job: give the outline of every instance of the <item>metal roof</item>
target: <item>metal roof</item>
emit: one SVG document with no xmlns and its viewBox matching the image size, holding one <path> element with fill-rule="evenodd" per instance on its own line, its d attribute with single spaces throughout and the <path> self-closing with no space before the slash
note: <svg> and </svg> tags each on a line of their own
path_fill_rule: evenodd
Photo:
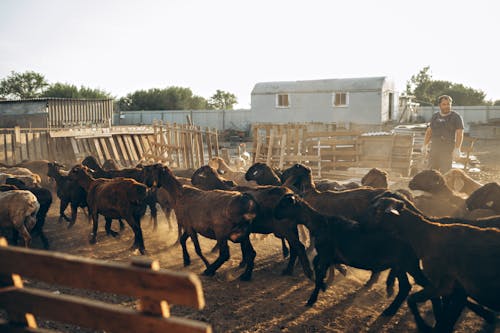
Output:
<svg viewBox="0 0 500 333">
<path fill-rule="evenodd" d="M 0 103 L 6 104 L 11 103 L 23 103 L 38 102 L 59 101 L 105 101 L 112 100 L 112 98 L 102 99 L 86 99 L 66 98 L 44 97 L 39 98 L 20 99 L 12 100 L 1 100 L 0 98 Z"/>
<path fill-rule="evenodd" d="M 262 82 L 255 85 L 252 91 L 252 95 L 257 94 L 293 93 L 323 92 L 344 91 L 376 91 L 381 90 L 388 78 L 386 77 L 367 77 L 363 78 L 348 78 L 330 79 L 314 80 L 292 81 L 270 82 Z"/>
</svg>

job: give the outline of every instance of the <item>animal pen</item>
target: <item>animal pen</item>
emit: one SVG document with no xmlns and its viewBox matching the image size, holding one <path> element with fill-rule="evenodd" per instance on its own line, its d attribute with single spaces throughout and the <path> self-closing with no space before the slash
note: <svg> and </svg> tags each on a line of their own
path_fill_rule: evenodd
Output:
<svg viewBox="0 0 500 333">
<path fill-rule="evenodd" d="M 216 130 L 204 129 L 198 126 L 180 124 L 157 123 L 146 127 L 119 126 L 96 128 L 23 128 L 19 127 L 0 129 L 0 162 L 6 164 L 15 164 L 25 160 L 36 160 L 43 159 L 54 160 L 70 164 L 83 158 L 88 155 L 93 155 L 102 162 L 107 159 L 113 159 L 124 167 L 133 166 L 141 162 L 162 162 L 174 168 L 196 168 L 207 163 L 212 156 L 218 156 L 218 135 Z"/>
<path fill-rule="evenodd" d="M 301 163 L 307 165 L 320 177 L 336 177 L 349 176 L 348 170 L 352 168 L 362 168 L 377 167 L 387 169 L 400 174 L 405 177 L 409 175 L 412 164 L 415 136 L 411 134 L 397 134 L 384 132 L 364 133 L 360 131 L 339 128 L 334 124 L 306 123 L 298 124 L 278 124 L 258 123 L 252 125 L 252 136 L 254 144 L 254 162 L 263 162 L 273 167 L 285 168 L 295 163 Z"/>
</svg>

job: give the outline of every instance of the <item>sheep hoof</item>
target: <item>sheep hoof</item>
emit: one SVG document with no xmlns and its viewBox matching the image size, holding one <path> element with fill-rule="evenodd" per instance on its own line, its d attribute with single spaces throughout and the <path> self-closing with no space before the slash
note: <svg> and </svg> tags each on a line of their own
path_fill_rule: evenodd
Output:
<svg viewBox="0 0 500 333">
<path fill-rule="evenodd" d="M 91 234 L 89 238 L 89 243 L 91 244 L 95 244 L 96 242 L 96 236 Z"/>
<path fill-rule="evenodd" d="M 251 273 L 244 273 L 238 278 L 242 281 L 250 281 L 251 279 Z"/>
<path fill-rule="evenodd" d="M 76 221 L 71 222 L 70 220 L 70 222 L 67 226 L 67 229 L 70 229 L 74 226 L 75 222 Z"/>
<path fill-rule="evenodd" d="M 109 230 L 107 233 L 107 235 L 112 235 L 110 236 L 115 237 L 119 236 L 119 233 L 112 230 Z"/>
<path fill-rule="evenodd" d="M 202 275 L 207 276 L 214 276 L 215 274 L 215 272 L 211 270 L 207 269 L 202 273 Z"/>
</svg>

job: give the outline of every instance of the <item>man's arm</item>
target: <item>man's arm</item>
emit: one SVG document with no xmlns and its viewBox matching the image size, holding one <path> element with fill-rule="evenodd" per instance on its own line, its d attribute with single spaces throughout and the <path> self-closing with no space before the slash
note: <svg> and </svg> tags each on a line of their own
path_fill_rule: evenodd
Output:
<svg viewBox="0 0 500 333">
<path fill-rule="evenodd" d="M 460 150 L 463 140 L 463 134 L 464 130 L 462 129 L 457 129 L 455 133 L 455 148 L 456 148 Z"/>
<path fill-rule="evenodd" d="M 431 127 L 429 127 L 431 126 L 427 127 L 424 138 L 423 145 L 425 146 L 429 144 L 432 133 Z"/>
</svg>

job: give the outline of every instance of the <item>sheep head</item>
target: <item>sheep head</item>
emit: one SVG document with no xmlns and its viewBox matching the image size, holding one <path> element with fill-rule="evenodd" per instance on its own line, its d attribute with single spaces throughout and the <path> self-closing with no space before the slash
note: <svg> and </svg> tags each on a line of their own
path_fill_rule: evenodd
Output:
<svg viewBox="0 0 500 333">
<path fill-rule="evenodd" d="M 471 211 L 475 209 L 490 209 L 494 210 L 498 214 L 500 214 L 500 185 L 494 181 L 490 183 L 486 184 L 481 187 L 473 192 L 466 200 L 466 204 L 467 208 Z"/>
<path fill-rule="evenodd" d="M 279 177 L 272 168 L 265 163 L 257 162 L 250 167 L 245 174 L 245 180 L 250 181 L 256 181 L 260 185 L 274 185 L 278 186 L 281 185 L 281 181 Z"/>
<path fill-rule="evenodd" d="M 412 190 L 418 190 L 425 191 L 431 193 L 436 193 L 442 191 L 446 187 L 446 183 L 443 176 L 439 171 L 433 169 L 431 170 L 425 170 L 419 173 L 412 178 L 409 183 L 409 188 Z"/>
<path fill-rule="evenodd" d="M 286 194 L 280 199 L 278 203 L 274 209 L 274 213 L 273 214 L 276 219 L 280 219 L 291 218 L 296 217 L 300 200 L 297 195 L 293 194 Z"/>
<path fill-rule="evenodd" d="M 301 193 L 313 188 L 314 190 L 315 186 L 312 179 L 312 173 L 310 168 L 304 165 L 300 164 L 296 164 L 289 168 L 284 171 L 281 178 L 283 185 L 288 187 L 297 189 Z"/>
<path fill-rule="evenodd" d="M 364 186 L 369 186 L 375 188 L 388 188 L 388 176 L 387 172 L 377 168 L 372 168 L 361 180 L 361 184 Z"/>
</svg>

